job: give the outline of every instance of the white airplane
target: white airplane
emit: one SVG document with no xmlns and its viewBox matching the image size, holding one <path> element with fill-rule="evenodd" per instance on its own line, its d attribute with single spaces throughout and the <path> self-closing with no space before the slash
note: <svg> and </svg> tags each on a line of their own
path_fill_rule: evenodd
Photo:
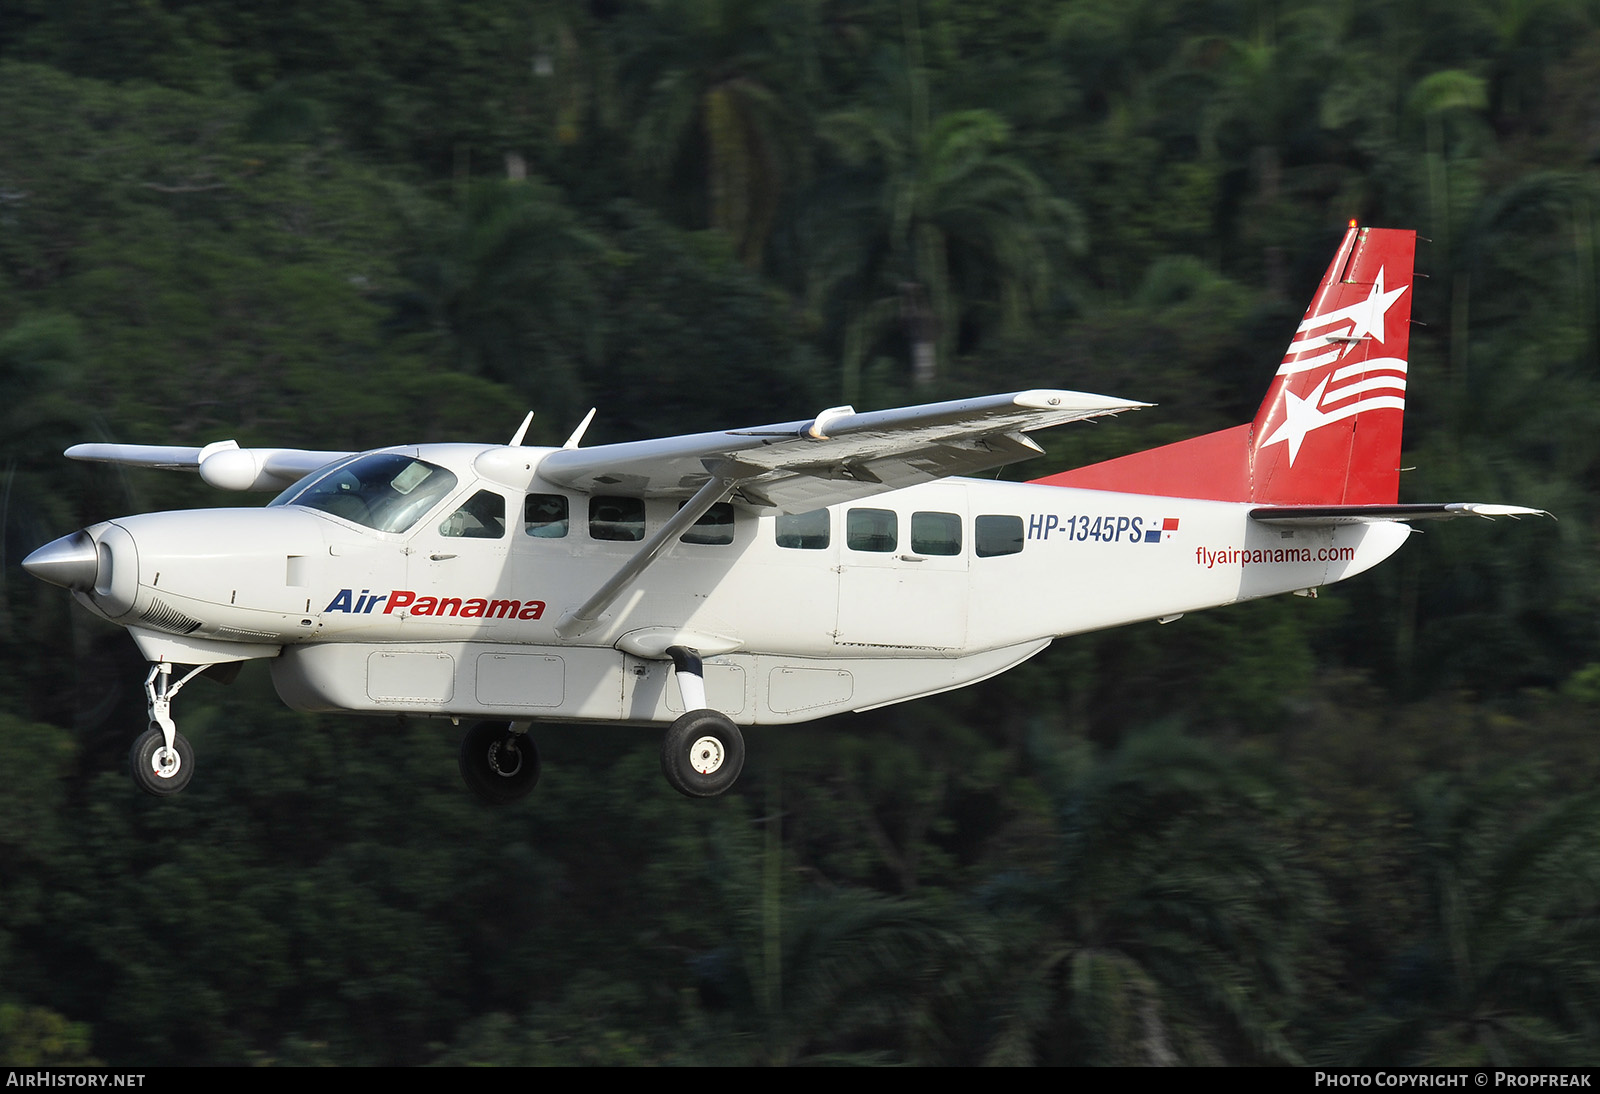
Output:
<svg viewBox="0 0 1600 1094">
<path fill-rule="evenodd" d="M 37 549 L 23 567 L 129 631 L 147 660 L 148 729 L 134 742 L 129 763 L 137 785 L 156 796 L 177 793 L 193 776 L 194 754 L 172 720 L 172 698 L 201 671 L 225 676 L 245 659 L 268 658 L 276 691 L 292 708 L 469 720 L 459 764 L 468 787 L 488 801 L 511 801 L 533 789 L 541 764 L 527 729 L 535 722 L 669 723 L 661 750 L 666 781 L 687 796 L 717 796 L 734 784 L 745 758 L 740 727 L 794 723 L 931 695 L 989 678 L 1037 654 L 1055 638 L 1325 585 L 1360 574 L 1397 551 L 1418 518 L 1547 514 L 1514 505 L 1397 504 L 1415 233 L 1350 226 L 1252 423 L 1022 484 L 959 477 L 1039 454 L 1030 431 L 1149 405 L 1075 391 L 1037 390 L 867 413 L 840 406 L 804 421 L 585 448 L 578 443 L 594 411 L 561 448 L 523 446 L 527 420 L 509 445 L 425 444 L 361 452 L 85 444 L 68 449 L 70 458 L 195 472 L 219 489 L 283 491 L 265 507 L 162 512 L 103 521 Z"/>
</svg>

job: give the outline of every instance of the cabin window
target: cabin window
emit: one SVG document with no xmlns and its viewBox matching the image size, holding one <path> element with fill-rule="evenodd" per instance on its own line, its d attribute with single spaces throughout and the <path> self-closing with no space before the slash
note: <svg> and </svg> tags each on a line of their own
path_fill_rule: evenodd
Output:
<svg viewBox="0 0 1600 1094">
<path fill-rule="evenodd" d="M 898 533 L 896 512 L 889 510 L 866 508 L 852 508 L 847 513 L 847 536 L 846 543 L 849 549 L 864 552 L 888 553 L 896 550 Z"/>
<path fill-rule="evenodd" d="M 975 521 L 975 552 L 978 557 L 990 557 L 1020 553 L 1023 549 L 1024 537 L 1023 519 L 1019 516 L 1003 515 L 979 515 Z"/>
<path fill-rule="evenodd" d="M 590 498 L 589 513 L 590 536 L 595 540 L 614 541 L 639 541 L 645 537 L 645 504 L 643 499 L 611 496 L 596 496 Z"/>
<path fill-rule="evenodd" d="M 457 486 L 456 476 L 446 469 L 397 453 L 371 453 L 340 464 L 309 482 L 298 483 L 272 501 L 272 505 L 298 505 L 321 511 L 381 532 L 398 533 L 407 531 Z"/>
<path fill-rule="evenodd" d="M 914 554 L 930 556 L 954 556 L 960 554 L 962 546 L 961 518 L 956 514 L 939 512 L 914 512 L 911 521 L 911 549 Z"/>
<path fill-rule="evenodd" d="M 503 537 L 505 530 L 505 500 L 500 494 L 486 490 L 479 490 L 445 520 L 439 529 L 441 536 L 457 538 L 499 539 Z"/>
<path fill-rule="evenodd" d="M 568 536 L 569 522 L 569 504 L 566 496 L 551 494 L 528 494 L 525 500 L 525 531 L 527 535 L 539 538 L 562 538 Z"/>
<path fill-rule="evenodd" d="M 728 545 L 734 541 L 734 509 L 732 503 L 722 502 L 715 504 L 692 525 L 690 529 L 680 537 L 681 542 L 689 544 L 714 545 Z"/>
<path fill-rule="evenodd" d="M 784 548 L 818 550 L 827 548 L 831 543 L 830 512 L 826 509 L 817 509 L 797 514 L 781 514 L 776 519 L 775 526 L 777 546 Z"/>
</svg>

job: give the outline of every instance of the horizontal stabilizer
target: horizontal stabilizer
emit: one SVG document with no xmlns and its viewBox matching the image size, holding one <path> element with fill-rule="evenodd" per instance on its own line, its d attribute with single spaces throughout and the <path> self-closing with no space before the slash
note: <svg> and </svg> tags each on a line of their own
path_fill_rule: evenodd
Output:
<svg viewBox="0 0 1600 1094">
<path fill-rule="evenodd" d="M 1552 516 L 1546 511 L 1518 506 L 1476 503 L 1421 504 L 1259 507 L 1250 511 L 1250 518 L 1265 524 L 1307 527 L 1321 527 L 1390 521 L 1405 521 L 1447 519 L 1465 516 L 1474 516 L 1490 519 L 1504 516 L 1518 519 L 1524 516 Z"/>
<path fill-rule="evenodd" d="M 270 448 L 241 449 L 233 440 L 212 443 L 202 448 L 105 443 L 88 443 L 71 446 L 64 454 L 71 459 L 154 469 L 197 472 L 213 487 L 232 490 L 283 490 L 311 472 L 354 453 Z"/>
</svg>

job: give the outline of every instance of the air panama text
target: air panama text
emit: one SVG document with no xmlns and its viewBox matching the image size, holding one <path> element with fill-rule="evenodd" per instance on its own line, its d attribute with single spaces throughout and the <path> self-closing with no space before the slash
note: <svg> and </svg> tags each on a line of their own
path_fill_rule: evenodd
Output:
<svg viewBox="0 0 1600 1094">
<path fill-rule="evenodd" d="M 356 614 L 371 614 L 382 605 L 380 614 L 388 615 L 400 612 L 414 616 L 450 616 L 464 618 L 539 620 L 545 611 L 546 603 L 540 600 L 528 600 L 419 596 L 415 591 L 403 590 L 374 594 L 364 589 L 357 595 L 353 589 L 342 589 L 323 611 Z"/>
<path fill-rule="evenodd" d="M 1220 565 L 1236 565 L 1241 566 L 1267 564 L 1330 562 L 1349 562 L 1355 558 L 1355 547 L 1307 548 L 1254 548 L 1224 547 L 1214 550 L 1203 547 L 1196 547 L 1195 556 L 1196 564 L 1210 569 Z"/>
</svg>

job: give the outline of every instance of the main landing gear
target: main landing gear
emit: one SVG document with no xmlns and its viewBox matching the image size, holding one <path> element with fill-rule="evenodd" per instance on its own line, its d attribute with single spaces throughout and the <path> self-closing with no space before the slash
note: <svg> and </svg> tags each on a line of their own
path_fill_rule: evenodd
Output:
<svg viewBox="0 0 1600 1094">
<path fill-rule="evenodd" d="M 129 758 L 130 772 L 136 785 L 145 792 L 160 797 L 176 794 L 187 786 L 194 773 L 194 754 L 189 742 L 177 731 L 170 712 L 171 700 L 187 683 L 209 666 L 197 666 L 175 683 L 171 681 L 172 665 L 165 661 L 152 665 L 145 682 L 149 728 L 134 741 Z"/>
<path fill-rule="evenodd" d="M 523 798 L 533 790 L 540 776 L 541 762 L 535 743 L 527 732 L 525 723 L 480 722 L 473 725 L 464 736 L 459 755 L 459 768 L 464 781 L 475 796 L 490 804 L 503 804 Z"/>
<path fill-rule="evenodd" d="M 667 729 L 662 743 L 661 764 L 666 781 L 683 795 L 700 798 L 719 796 L 732 787 L 741 772 L 746 754 L 740 729 L 724 714 L 706 707 L 702 660 L 696 651 L 677 645 L 665 651 L 673 658 L 675 679 L 686 711 Z M 459 755 L 459 769 L 468 789 L 479 799 L 494 805 L 507 804 L 529 795 L 539 780 L 541 768 L 539 753 L 525 723 L 484 721 L 474 724 L 464 735 Z"/>
<path fill-rule="evenodd" d="M 696 651 L 683 646 L 673 646 L 666 649 L 674 663 L 674 674 L 686 712 L 675 721 L 664 736 L 661 757 L 663 774 L 672 788 L 689 797 L 711 797 L 720 795 L 732 787 L 743 767 L 745 756 L 744 744 L 738 727 L 725 715 L 706 707 L 702 660 Z"/>
</svg>

